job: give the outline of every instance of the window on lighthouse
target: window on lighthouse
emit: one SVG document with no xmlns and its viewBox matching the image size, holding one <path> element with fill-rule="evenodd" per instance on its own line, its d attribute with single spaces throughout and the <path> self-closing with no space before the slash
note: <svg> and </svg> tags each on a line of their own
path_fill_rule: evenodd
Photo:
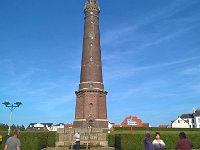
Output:
<svg viewBox="0 0 200 150">
<path fill-rule="evenodd" d="M 90 3 L 97 3 L 97 0 L 87 0 L 89 4 Z"/>
<path fill-rule="evenodd" d="M 90 60 L 91 61 L 93 61 L 93 57 L 91 55 Z M 91 85 L 90 84 L 90 86 L 91 86 Z"/>
</svg>

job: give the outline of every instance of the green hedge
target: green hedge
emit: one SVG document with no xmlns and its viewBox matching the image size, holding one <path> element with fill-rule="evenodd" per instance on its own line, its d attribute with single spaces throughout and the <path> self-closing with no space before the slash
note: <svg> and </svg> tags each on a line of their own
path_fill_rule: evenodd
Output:
<svg viewBox="0 0 200 150">
<path fill-rule="evenodd" d="M 7 137 L 7 132 L 2 132 L 4 131 L 0 132 L 0 136 L 1 134 L 3 136 L 3 140 L 0 144 L 0 150 L 3 150 L 3 147 L 5 143 L 6 135 Z"/>
<path fill-rule="evenodd" d="M 127 134 L 111 134 L 108 136 L 108 140 L 109 146 L 111 146 L 121 150 L 140 150 L 144 149 L 143 141 L 144 137 L 144 135 L 142 134 L 137 134 L 133 135 Z M 174 149 L 176 144 L 176 143 L 179 139 L 178 135 L 174 134 L 165 134 L 161 135 L 162 139 L 165 143 L 166 145 L 166 149 Z M 187 137 L 188 139 L 192 140 L 194 150 L 195 149 L 200 149 L 200 134 L 188 134 Z M 150 140 L 153 140 L 154 135 L 151 135 L 152 139 Z"/>
<path fill-rule="evenodd" d="M 21 149 L 24 150 L 41 150 L 42 148 L 51 147 L 55 147 L 56 137 L 56 132 L 44 132 L 40 131 L 42 132 L 20 132 L 20 136 L 19 137 L 21 144 Z M 0 132 L 1 135 L 3 135 L 4 139 L 0 146 L 0 149 L 3 149 L 3 147 L 5 144 L 5 143 L 7 132 Z"/>
<path fill-rule="evenodd" d="M 133 130 L 140 131 L 156 131 L 154 132 L 159 131 L 184 131 L 182 130 L 187 131 L 199 131 L 200 133 L 200 128 L 165 128 L 151 127 L 152 128 L 144 127 L 134 127 Z M 120 131 L 126 130 L 130 130 L 130 127 L 118 127 L 114 128 L 114 130 L 119 130 L 117 131 L 122 130 Z"/>
<path fill-rule="evenodd" d="M 122 134 L 120 135 L 116 135 L 115 140 L 115 146 L 117 149 L 124 150 L 142 150 L 144 149 L 143 144 L 143 135 L 139 134 L 137 136 L 124 134 L 124 135 Z"/>
<path fill-rule="evenodd" d="M 114 147 L 115 147 L 115 134 L 108 134 L 108 142 L 109 146 Z"/>
</svg>

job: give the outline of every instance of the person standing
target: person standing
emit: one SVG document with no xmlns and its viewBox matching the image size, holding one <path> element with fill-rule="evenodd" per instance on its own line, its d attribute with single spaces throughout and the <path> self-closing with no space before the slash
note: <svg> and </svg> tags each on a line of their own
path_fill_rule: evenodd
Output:
<svg viewBox="0 0 200 150">
<path fill-rule="evenodd" d="M 155 137 L 155 139 L 152 143 L 154 147 L 154 150 L 164 150 L 165 146 L 165 144 L 163 140 L 161 140 L 160 135 L 160 133 L 158 132 L 156 132 Z"/>
<path fill-rule="evenodd" d="M 20 150 L 20 145 L 21 147 L 20 140 L 18 138 L 19 134 L 19 130 L 17 129 L 14 130 L 14 134 L 11 138 L 10 136 L 6 141 L 6 143 L 4 149 L 5 150 Z"/>
<path fill-rule="evenodd" d="M 76 150 L 79 150 L 80 148 L 80 133 L 78 131 L 76 134 L 75 132 L 75 136 L 76 146 Z"/>
<path fill-rule="evenodd" d="M 3 137 L 0 133 L 0 145 L 1 145 L 3 141 Z"/>
<path fill-rule="evenodd" d="M 175 150 L 191 150 L 192 148 L 192 143 L 190 139 L 189 141 L 186 137 L 186 134 L 184 132 L 180 132 L 179 134 L 179 138 L 180 138 L 178 142 L 176 144 Z"/>
<path fill-rule="evenodd" d="M 150 132 L 148 131 L 146 131 L 144 137 L 144 150 L 154 150 L 153 145 L 150 139 Z"/>
</svg>

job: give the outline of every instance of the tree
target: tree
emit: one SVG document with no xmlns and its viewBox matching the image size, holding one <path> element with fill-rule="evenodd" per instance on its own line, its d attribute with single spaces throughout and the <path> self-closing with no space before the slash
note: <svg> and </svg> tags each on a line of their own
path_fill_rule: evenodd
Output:
<svg viewBox="0 0 200 150">
<path fill-rule="evenodd" d="M 19 131 L 25 131 L 25 129 L 24 125 L 21 125 L 19 129 L 21 130 Z"/>
<path fill-rule="evenodd" d="M 0 123 L 0 131 L 7 131 L 9 127 L 8 125 Z"/>
<path fill-rule="evenodd" d="M 19 129 L 21 131 L 25 131 L 25 129 L 24 125 L 14 125 L 14 123 L 11 127 L 11 131 L 16 130 L 14 129 Z M 0 123 L 0 131 L 8 131 L 9 127 L 7 124 L 4 124 Z"/>
<path fill-rule="evenodd" d="M 15 130 L 17 127 L 13 124 L 11 127 L 11 131 Z"/>
</svg>

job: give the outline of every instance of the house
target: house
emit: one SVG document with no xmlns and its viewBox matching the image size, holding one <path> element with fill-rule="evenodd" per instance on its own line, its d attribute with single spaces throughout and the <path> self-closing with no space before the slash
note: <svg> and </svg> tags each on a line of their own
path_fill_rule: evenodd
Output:
<svg viewBox="0 0 200 150">
<path fill-rule="evenodd" d="M 53 125 L 53 123 L 30 123 L 26 130 L 29 131 L 52 131 Z"/>
<path fill-rule="evenodd" d="M 64 128 L 73 128 L 73 124 L 65 124 Z"/>
<path fill-rule="evenodd" d="M 63 123 L 58 123 L 60 124 L 53 125 L 51 129 L 51 131 L 57 131 L 57 129 L 63 128 L 64 130 L 65 124 Z"/>
<path fill-rule="evenodd" d="M 142 123 L 142 126 L 145 127 L 151 128 L 151 127 L 150 123 Z"/>
<path fill-rule="evenodd" d="M 179 117 L 181 118 L 189 124 L 189 128 L 195 128 L 194 117 L 194 115 L 192 114 L 183 114 Z"/>
<path fill-rule="evenodd" d="M 159 125 L 158 128 L 171 128 L 171 125 Z"/>
<path fill-rule="evenodd" d="M 187 123 L 189 122 L 187 122 L 180 117 L 179 117 L 174 121 L 172 121 L 172 125 L 171 123 L 172 128 L 190 128 L 189 124 Z"/>
<path fill-rule="evenodd" d="M 200 109 L 196 109 L 198 110 L 195 110 L 194 115 L 194 120 L 195 126 L 196 128 L 200 128 Z"/>
<path fill-rule="evenodd" d="M 114 124 L 115 126 L 115 123 L 108 122 L 108 128 L 110 131 L 113 127 Z"/>
<path fill-rule="evenodd" d="M 189 114 L 183 114 L 174 121 L 172 123 L 172 128 L 174 128 L 178 126 L 181 127 L 181 126 L 185 126 L 185 123 L 183 122 L 186 122 L 188 124 L 189 128 L 200 128 L 200 109 L 194 110 L 196 109 L 193 109 L 193 113 Z M 183 121 L 181 121 L 182 119 Z M 175 122 L 176 120 L 176 124 Z"/>
</svg>

